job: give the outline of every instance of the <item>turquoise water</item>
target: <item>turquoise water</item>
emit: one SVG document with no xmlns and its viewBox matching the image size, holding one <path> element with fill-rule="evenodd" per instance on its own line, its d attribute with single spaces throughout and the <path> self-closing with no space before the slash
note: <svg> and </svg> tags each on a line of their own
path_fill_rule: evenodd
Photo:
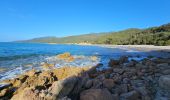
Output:
<svg viewBox="0 0 170 100">
<path fill-rule="evenodd" d="M 23 72 L 31 69 L 34 68 L 40 69 L 39 65 L 43 62 L 53 63 L 55 62 L 56 63 L 56 67 L 69 66 L 74 66 L 81 67 L 85 66 L 94 65 L 98 63 L 102 63 L 104 64 L 103 68 L 107 67 L 108 65 L 107 64 L 110 58 L 114 58 L 117 59 L 121 56 L 124 55 L 129 56 L 130 59 L 134 59 L 138 60 L 142 58 L 144 58 L 148 56 L 163 57 L 170 57 L 168 53 L 159 53 L 154 51 L 152 52 L 141 52 L 134 50 L 126 50 L 115 48 L 106 48 L 95 46 L 88 46 L 72 45 L 52 44 L 40 44 L 22 43 L 0 43 L 0 80 L 1 80 L 14 77 L 16 75 L 23 73 Z M 73 56 L 77 57 L 77 60 L 71 63 L 67 63 L 60 61 L 56 60 L 54 57 L 58 54 L 64 53 L 65 52 L 70 52 Z M 99 58 L 95 61 L 91 61 L 88 56 L 96 56 Z M 81 58 L 81 59 L 78 58 L 82 57 Z"/>
</svg>

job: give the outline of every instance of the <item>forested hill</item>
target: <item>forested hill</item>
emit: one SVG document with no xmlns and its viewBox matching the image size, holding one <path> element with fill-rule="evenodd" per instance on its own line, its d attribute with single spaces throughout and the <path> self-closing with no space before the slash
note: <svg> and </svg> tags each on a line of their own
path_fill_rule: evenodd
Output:
<svg viewBox="0 0 170 100">
<path fill-rule="evenodd" d="M 21 41 L 16 41 L 19 42 L 23 42 L 40 43 L 84 43 L 101 44 L 110 44 L 127 45 L 146 45 L 144 44 L 151 45 L 170 45 L 170 24 L 166 24 L 158 27 L 153 27 L 145 29 L 137 29 L 133 28 L 117 32 L 112 32 L 94 33 L 82 35 L 72 36 L 60 38 L 54 37 L 49 37 L 37 38 L 29 40 Z"/>
</svg>

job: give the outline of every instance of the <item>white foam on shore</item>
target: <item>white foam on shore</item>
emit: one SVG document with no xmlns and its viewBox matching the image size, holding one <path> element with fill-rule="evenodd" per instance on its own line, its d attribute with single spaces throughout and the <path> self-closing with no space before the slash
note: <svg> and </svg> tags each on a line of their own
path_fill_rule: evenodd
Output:
<svg viewBox="0 0 170 100">
<path fill-rule="evenodd" d="M 97 58 L 95 59 L 90 58 L 93 56 L 80 56 L 74 55 L 73 58 L 74 56 L 74 61 L 69 62 L 65 60 L 57 58 L 56 56 L 45 57 L 44 60 L 37 61 L 37 60 L 34 62 L 26 62 L 28 63 L 32 63 L 32 65 L 29 65 L 29 68 L 28 65 L 21 64 L 21 63 L 20 61 L 20 66 L 9 70 L 10 71 L 5 72 L 0 75 L 1 79 L 0 77 L 0 81 L 2 81 L 6 79 L 11 79 L 16 77 L 21 74 L 22 74 L 27 71 L 32 69 L 33 68 L 37 70 L 44 70 L 41 64 L 44 63 L 54 64 L 55 66 L 55 68 L 68 67 L 91 67 L 95 66 L 100 62 L 100 58 L 99 57 L 95 57 Z M 17 62 L 16 62 L 14 63 L 19 63 Z"/>
</svg>

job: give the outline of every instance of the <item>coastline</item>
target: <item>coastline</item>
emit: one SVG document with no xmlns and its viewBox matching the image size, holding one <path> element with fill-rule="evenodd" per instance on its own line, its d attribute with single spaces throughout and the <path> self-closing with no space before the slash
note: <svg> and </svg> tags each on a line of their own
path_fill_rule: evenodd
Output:
<svg viewBox="0 0 170 100">
<path fill-rule="evenodd" d="M 150 51 L 154 50 L 161 51 L 170 51 L 170 46 L 161 46 L 147 45 L 115 45 L 101 44 L 87 44 L 89 45 L 85 44 L 79 44 L 77 45 L 91 46 L 96 46 L 108 48 L 118 48 L 128 50 L 133 49 L 131 50 L 145 51 Z"/>
<path fill-rule="evenodd" d="M 128 57 L 122 56 L 119 60 L 111 59 L 108 64 L 110 68 L 105 70 L 99 71 L 95 68 L 101 67 L 101 63 L 93 67 L 75 68 L 77 67 L 66 67 L 44 71 L 37 71 L 33 69 L 21 75 L 16 78 L 3 81 L 8 83 L 0 88 L 0 99 L 23 100 L 114 100 L 112 99 L 121 100 L 160 100 L 160 98 L 164 98 L 168 100 L 169 96 L 170 87 L 170 69 L 169 65 L 170 63 L 170 59 L 156 58 L 158 59 L 145 59 L 141 61 L 133 61 L 135 60 L 128 61 Z M 61 58 L 67 58 L 66 54 L 58 56 Z M 155 86 L 159 86 L 156 89 Z M 52 67 L 48 66 L 50 69 Z"/>
</svg>

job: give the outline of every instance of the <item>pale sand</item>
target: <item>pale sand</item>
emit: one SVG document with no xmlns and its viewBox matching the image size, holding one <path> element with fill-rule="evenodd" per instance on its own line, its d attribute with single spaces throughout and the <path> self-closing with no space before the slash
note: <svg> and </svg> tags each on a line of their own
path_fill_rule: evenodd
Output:
<svg viewBox="0 0 170 100">
<path fill-rule="evenodd" d="M 128 50 L 131 49 L 142 51 L 150 51 L 154 50 L 161 51 L 170 51 L 170 46 L 161 46 L 147 45 L 107 45 L 103 44 L 99 45 L 97 44 L 93 46 L 97 46 L 109 48 L 119 48 Z"/>
</svg>

